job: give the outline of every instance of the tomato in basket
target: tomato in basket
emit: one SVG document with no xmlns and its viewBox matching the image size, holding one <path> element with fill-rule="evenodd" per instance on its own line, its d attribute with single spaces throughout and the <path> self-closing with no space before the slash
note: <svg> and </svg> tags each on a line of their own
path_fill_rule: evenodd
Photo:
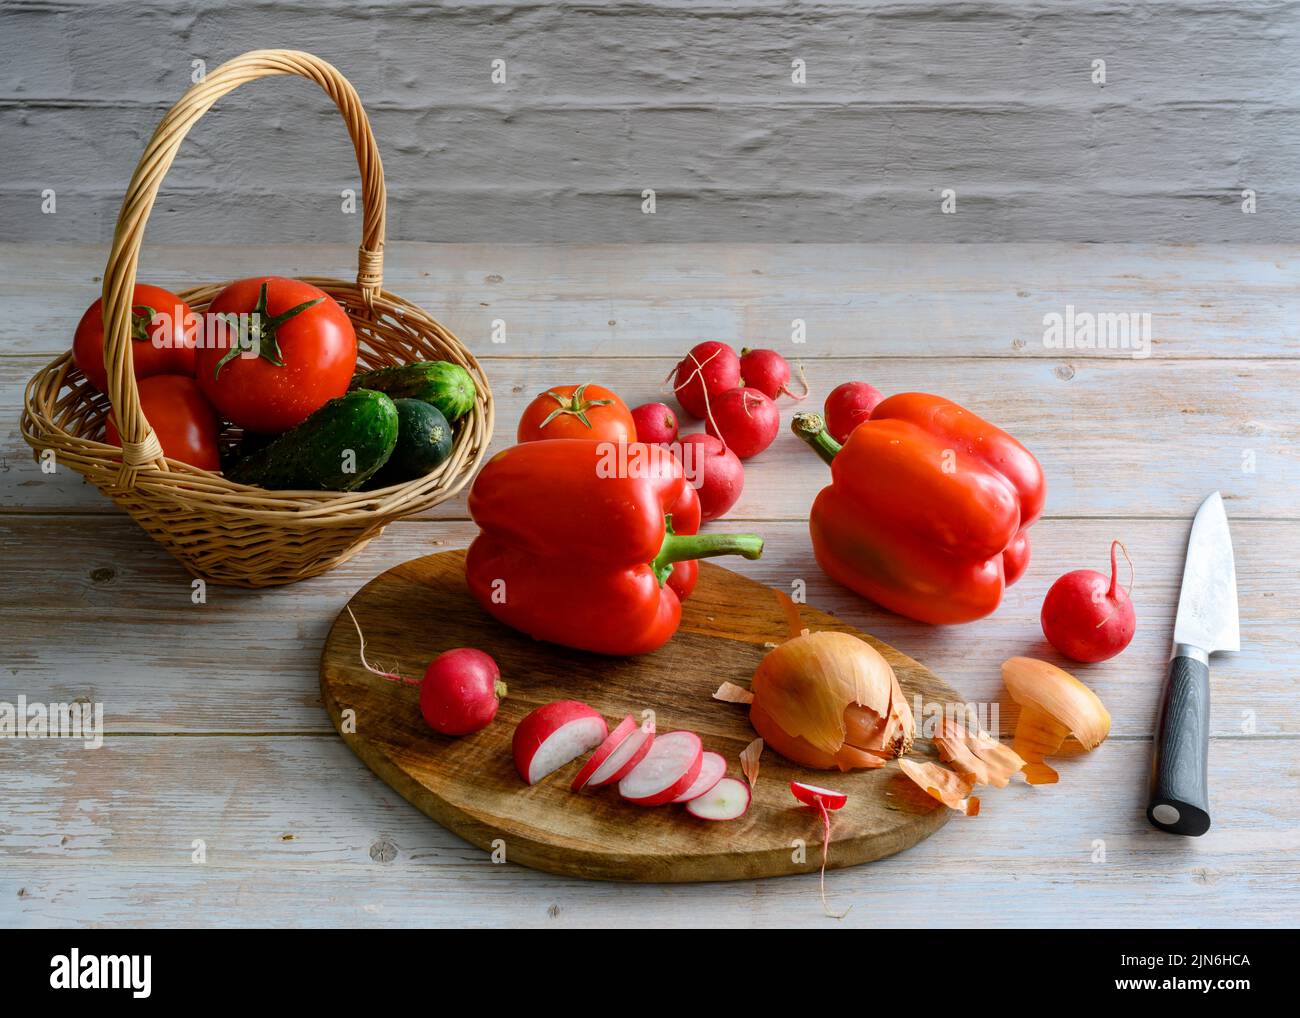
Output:
<svg viewBox="0 0 1300 1018">
<path fill-rule="evenodd" d="M 138 381 L 141 410 L 153 429 L 166 456 L 205 470 L 216 471 L 220 469 L 218 439 L 220 427 L 216 413 L 203 395 L 195 380 L 189 376 L 157 375 Z M 106 444 L 121 446 L 120 433 L 111 418 L 106 425 Z"/>
<path fill-rule="evenodd" d="M 146 284 L 136 284 L 134 288 L 131 315 L 132 358 L 135 377 L 139 379 L 162 374 L 193 375 L 195 360 L 193 337 L 195 321 L 190 308 L 181 298 L 162 288 Z M 75 331 L 73 346 L 73 362 L 99 392 L 107 392 L 101 298 L 94 301 L 83 315 Z"/>
<path fill-rule="evenodd" d="M 197 354 L 196 375 L 204 394 L 224 417 L 250 432 L 276 435 L 302 422 L 327 401 L 346 392 L 356 366 L 357 342 L 352 323 L 340 305 L 321 289 L 300 280 L 269 276 L 239 280 L 225 287 L 209 304 L 209 321 L 215 315 L 244 316 L 243 346 L 204 341 Z M 237 335 L 234 326 L 240 319 L 228 319 L 227 337 Z"/>
</svg>

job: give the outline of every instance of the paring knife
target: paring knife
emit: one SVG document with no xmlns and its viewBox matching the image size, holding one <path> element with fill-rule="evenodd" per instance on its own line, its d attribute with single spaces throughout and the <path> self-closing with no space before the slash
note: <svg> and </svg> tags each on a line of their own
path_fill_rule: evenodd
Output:
<svg viewBox="0 0 1300 1018">
<path fill-rule="evenodd" d="M 1158 830 L 1198 837 L 1209 829 L 1207 770 L 1210 705 L 1209 698 L 1209 658 L 1216 651 L 1239 651 L 1239 624 L 1234 559 L 1226 514 L 1219 491 L 1200 504 L 1191 528 L 1175 625 L 1173 655 L 1157 721 L 1147 817 Z"/>
</svg>

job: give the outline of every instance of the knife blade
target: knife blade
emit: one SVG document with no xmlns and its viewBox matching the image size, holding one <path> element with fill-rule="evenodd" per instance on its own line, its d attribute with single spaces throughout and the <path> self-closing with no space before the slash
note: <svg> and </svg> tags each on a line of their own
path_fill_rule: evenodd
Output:
<svg viewBox="0 0 1300 1018">
<path fill-rule="evenodd" d="M 1199 837 L 1211 827 L 1208 806 L 1209 663 L 1211 653 L 1240 650 L 1235 564 L 1227 517 L 1219 491 L 1202 501 L 1191 527 L 1174 630 L 1174 646 L 1156 725 L 1147 812 L 1148 819 L 1160 831 Z"/>
</svg>

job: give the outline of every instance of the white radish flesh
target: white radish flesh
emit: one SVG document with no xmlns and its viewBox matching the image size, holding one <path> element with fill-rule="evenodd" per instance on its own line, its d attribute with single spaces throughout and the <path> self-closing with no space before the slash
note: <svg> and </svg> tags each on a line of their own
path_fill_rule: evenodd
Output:
<svg viewBox="0 0 1300 1018">
<path fill-rule="evenodd" d="M 571 785 L 573 792 L 581 791 L 600 767 L 636 730 L 636 722 L 632 715 L 627 715 L 623 721 L 616 727 L 594 752 L 580 770 Z"/>
<path fill-rule="evenodd" d="M 689 788 L 679 796 L 672 801 L 676 803 L 683 803 L 688 802 L 710 791 L 725 775 L 727 767 L 727 761 L 722 755 L 711 751 L 704 751 L 703 758 L 699 775 Z"/>
<path fill-rule="evenodd" d="M 517 724 L 512 743 L 513 756 L 517 771 L 530 785 L 535 784 L 560 767 L 600 745 L 609 733 L 603 717 L 587 705 L 577 701 L 556 701 L 535 709 Z"/>
<path fill-rule="evenodd" d="M 655 738 L 653 725 L 649 725 L 637 729 L 602 763 L 588 780 L 587 787 L 600 787 L 620 780 L 642 761 L 651 748 Z"/>
<path fill-rule="evenodd" d="M 625 799 L 638 805 L 655 806 L 670 802 L 689 787 L 699 775 L 703 760 L 702 741 L 693 732 L 675 731 L 656 737 L 647 755 L 619 782 L 619 793 Z"/>
<path fill-rule="evenodd" d="M 686 804 L 687 812 L 700 819 L 711 821 L 725 821 L 737 819 L 747 813 L 751 800 L 751 792 L 748 784 L 736 778 L 724 777 L 708 792 Z"/>
</svg>

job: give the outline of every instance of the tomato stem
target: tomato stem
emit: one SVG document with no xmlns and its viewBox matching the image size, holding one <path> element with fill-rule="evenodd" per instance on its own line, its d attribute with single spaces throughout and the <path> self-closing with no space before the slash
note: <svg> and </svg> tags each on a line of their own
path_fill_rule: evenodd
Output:
<svg viewBox="0 0 1300 1018">
<path fill-rule="evenodd" d="M 267 310 L 268 296 L 268 282 L 262 282 L 257 302 L 251 314 L 251 337 L 246 345 L 242 333 L 214 368 L 214 379 L 218 376 L 223 366 L 248 348 L 277 367 L 284 366 L 277 335 L 278 328 L 307 310 L 323 302 L 327 298 L 319 297 L 299 304 L 277 315 L 269 315 Z M 227 322 L 238 328 L 238 317 L 233 314 L 227 317 Z"/>
<path fill-rule="evenodd" d="M 842 447 L 827 431 L 822 416 L 811 412 L 799 412 L 792 417 L 791 428 L 795 435 L 812 447 L 826 463 L 830 464 Z"/>
<path fill-rule="evenodd" d="M 560 405 L 540 423 L 539 428 L 544 428 L 561 415 L 569 415 L 577 417 L 585 427 L 591 429 L 592 425 L 586 414 L 589 408 L 613 404 L 613 399 L 600 399 L 590 400 L 585 398 L 585 391 L 591 383 L 587 382 L 577 387 L 571 396 L 566 397 L 552 390 L 545 393 Z"/>
</svg>

